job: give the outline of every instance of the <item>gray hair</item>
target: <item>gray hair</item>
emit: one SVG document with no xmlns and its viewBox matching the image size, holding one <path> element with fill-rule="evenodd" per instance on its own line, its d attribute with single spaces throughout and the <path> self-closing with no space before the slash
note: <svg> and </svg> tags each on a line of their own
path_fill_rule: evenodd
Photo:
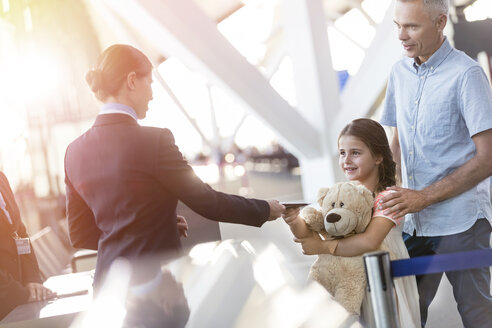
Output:
<svg viewBox="0 0 492 328">
<path fill-rule="evenodd" d="M 448 15 L 449 11 L 449 0 L 420 0 L 418 1 L 423 1 L 424 7 L 431 13 L 443 14 Z M 417 0 L 396 0 L 402 2 L 415 1 Z"/>
</svg>

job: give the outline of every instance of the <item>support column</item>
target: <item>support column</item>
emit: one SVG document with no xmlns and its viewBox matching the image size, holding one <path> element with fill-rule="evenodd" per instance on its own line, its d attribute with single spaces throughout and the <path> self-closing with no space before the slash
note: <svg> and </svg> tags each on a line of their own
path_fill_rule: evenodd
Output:
<svg viewBox="0 0 492 328">
<path fill-rule="evenodd" d="M 338 77 L 332 65 L 330 49 L 328 38 L 327 27 L 322 0 L 285 0 L 283 4 L 284 16 L 284 35 L 286 39 L 288 54 L 292 61 L 297 100 L 297 109 L 318 132 L 321 151 L 317 157 L 308 157 L 304 156 L 300 157 L 303 192 L 305 200 L 314 200 L 319 188 L 333 184 L 336 180 L 332 156 L 332 149 L 336 149 L 336 139 L 330 139 L 329 131 L 332 119 L 337 115 L 340 107 Z"/>
</svg>

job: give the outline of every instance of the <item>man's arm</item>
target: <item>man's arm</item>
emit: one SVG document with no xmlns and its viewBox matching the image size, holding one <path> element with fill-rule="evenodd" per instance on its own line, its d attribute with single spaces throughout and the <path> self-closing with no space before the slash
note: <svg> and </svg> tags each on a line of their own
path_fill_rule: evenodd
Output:
<svg viewBox="0 0 492 328">
<path fill-rule="evenodd" d="M 398 134 L 398 130 L 395 126 L 394 131 L 394 133 L 391 145 L 390 146 L 392 152 L 393 158 L 396 164 L 396 180 L 398 185 L 401 185 L 402 180 L 401 179 L 401 152 Z"/>
<path fill-rule="evenodd" d="M 388 188 L 397 191 L 383 198 L 381 205 L 382 209 L 386 209 L 385 214 L 394 214 L 394 218 L 403 217 L 405 214 L 418 212 L 431 205 L 458 195 L 470 189 L 477 184 L 492 175 L 492 128 L 472 136 L 476 149 L 476 153 L 474 157 L 446 177 L 419 191 L 397 187 Z"/>
</svg>

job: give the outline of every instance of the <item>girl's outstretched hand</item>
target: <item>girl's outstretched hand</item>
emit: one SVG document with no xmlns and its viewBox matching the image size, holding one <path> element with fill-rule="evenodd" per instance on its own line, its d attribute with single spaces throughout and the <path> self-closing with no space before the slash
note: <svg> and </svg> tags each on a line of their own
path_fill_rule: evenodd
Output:
<svg viewBox="0 0 492 328">
<path fill-rule="evenodd" d="M 301 216 L 299 216 L 300 212 L 300 207 L 295 207 L 297 208 L 289 208 L 285 210 L 282 214 L 282 217 L 286 223 L 290 225 L 291 224 L 298 218 Z"/>
<path fill-rule="evenodd" d="M 323 241 L 319 235 L 318 233 L 312 233 L 312 235 L 308 237 L 302 238 L 295 238 L 294 241 L 301 244 L 303 250 L 303 254 L 308 255 L 315 255 L 323 253 L 325 253 L 323 250 Z"/>
</svg>

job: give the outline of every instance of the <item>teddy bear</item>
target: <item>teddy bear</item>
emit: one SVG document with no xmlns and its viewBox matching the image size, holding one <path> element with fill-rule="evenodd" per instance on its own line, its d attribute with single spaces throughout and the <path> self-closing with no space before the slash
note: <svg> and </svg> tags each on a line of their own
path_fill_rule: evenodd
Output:
<svg viewBox="0 0 492 328">
<path fill-rule="evenodd" d="M 321 208 L 321 211 L 311 207 L 305 207 L 302 212 L 302 216 L 311 230 L 317 232 L 325 239 L 337 239 L 364 232 L 371 219 L 374 199 L 372 192 L 362 185 L 349 182 L 342 182 L 334 185 L 330 188 L 321 188 L 318 193 L 317 200 Z M 346 257 L 336 256 L 329 254 L 319 254 L 317 259 L 311 267 L 309 274 L 309 278 L 320 283 L 350 314 L 359 315 L 366 288 L 366 276 L 362 256 Z"/>
</svg>

